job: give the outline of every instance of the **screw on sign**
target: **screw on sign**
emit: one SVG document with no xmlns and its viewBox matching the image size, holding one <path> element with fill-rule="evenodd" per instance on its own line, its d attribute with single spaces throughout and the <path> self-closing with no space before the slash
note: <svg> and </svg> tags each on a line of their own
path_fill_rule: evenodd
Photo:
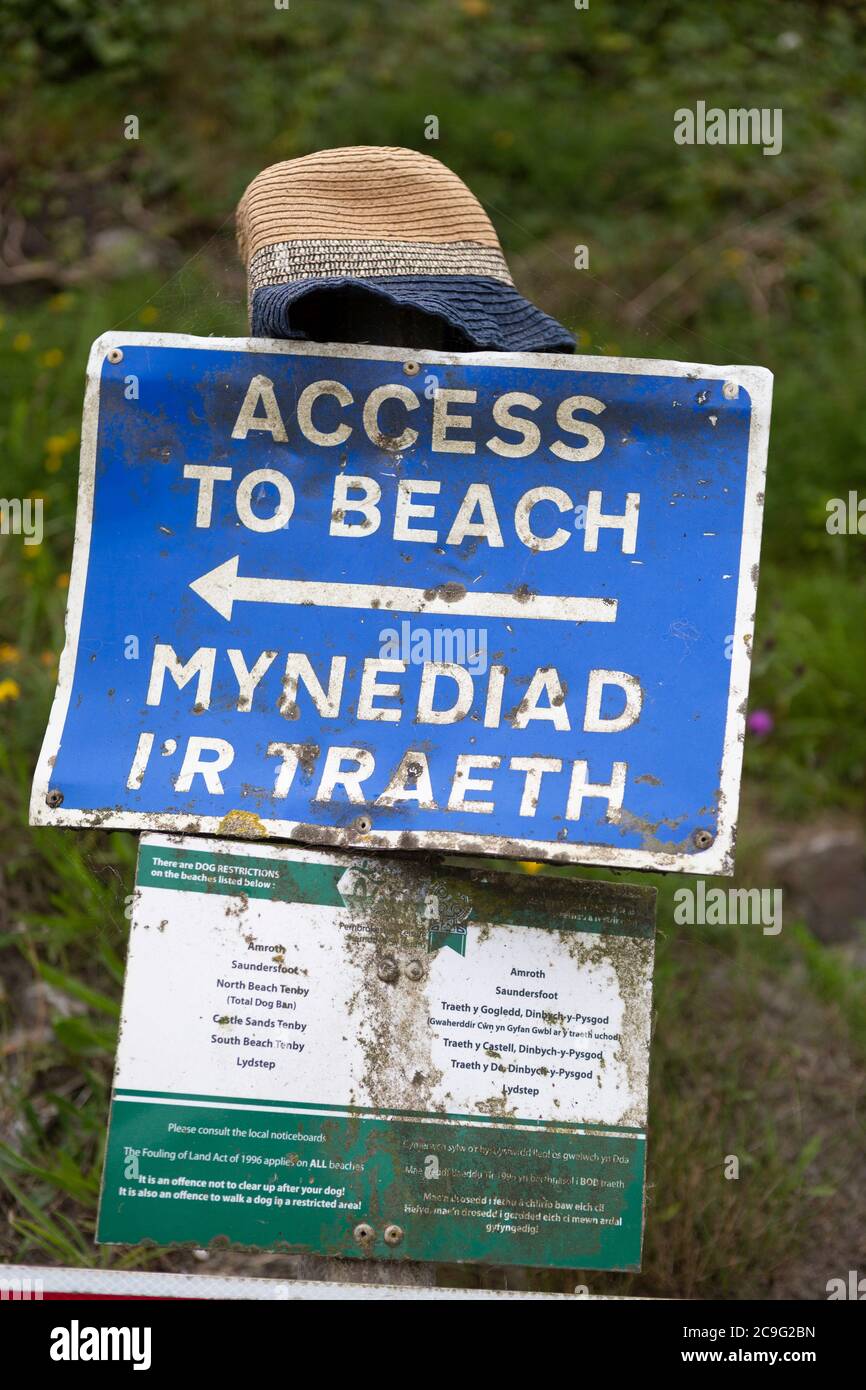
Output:
<svg viewBox="0 0 866 1390">
<path fill-rule="evenodd" d="M 377 973 L 380 980 L 386 983 L 395 983 L 399 977 L 400 971 L 397 961 L 393 957 L 387 956 L 380 960 L 377 969 Z"/>
<path fill-rule="evenodd" d="M 586 1268 L 640 1267 L 653 920 L 650 891 L 539 878 L 455 880 L 387 852 L 499 855 L 518 860 L 731 874 L 754 613 L 771 377 L 760 368 L 574 357 L 571 334 L 516 292 L 488 217 L 463 183 L 436 161 L 409 151 L 360 148 L 278 164 L 255 179 L 239 207 L 239 240 L 249 279 L 252 338 L 238 341 L 126 333 L 97 341 L 90 363 L 66 649 L 30 805 L 34 823 L 114 826 L 173 834 L 141 843 L 138 885 L 173 905 L 181 930 L 153 933 L 145 905 L 134 920 L 99 1239 L 209 1238 L 208 1219 L 260 1243 L 291 1241 L 319 1201 L 322 1216 L 305 1248 L 379 1261 L 422 1281 L 397 1261 L 480 1258 L 462 1202 L 482 1201 L 486 1245 L 504 1262 L 566 1266 L 578 1247 Z M 260 1152 L 193 1152 L 203 1109 L 183 1113 L 194 1070 L 203 1107 L 231 1094 L 302 1132 L 322 1106 L 330 1114 L 328 1172 L 348 1172 L 343 1190 L 296 1182 L 275 1150 L 277 1185 L 256 1185 Z M 143 980 L 165 975 L 166 952 L 178 951 L 178 981 L 190 916 L 178 894 L 227 895 L 237 922 L 261 914 L 189 1015 L 183 993 L 166 998 L 165 1037 L 134 1045 Z M 464 1196 L 445 1152 L 461 1127 L 477 1142 L 494 1147 L 522 1120 L 546 1166 L 515 1176 L 492 1160 Z M 312 939 L 289 929 L 314 903 L 321 940 L 337 940 L 330 993 L 300 955 Z M 152 1130 L 164 1105 L 168 1129 L 188 1142 L 188 1170 L 144 1172 L 140 1156 L 174 1152 Z M 562 1203 L 557 1234 L 525 1202 L 554 1174 Z M 254 855 L 212 835 L 303 841 L 307 849 Z M 564 1200 L 579 1163 L 605 1200 Z M 249 1163 L 237 1192 L 202 1165 Z M 187 1195 L 174 1209 L 149 1200 L 163 1183 Z M 440 1238 L 429 1236 L 444 1210 L 463 1215 Z M 451 1209 L 435 1186 L 449 1172 Z"/>
</svg>

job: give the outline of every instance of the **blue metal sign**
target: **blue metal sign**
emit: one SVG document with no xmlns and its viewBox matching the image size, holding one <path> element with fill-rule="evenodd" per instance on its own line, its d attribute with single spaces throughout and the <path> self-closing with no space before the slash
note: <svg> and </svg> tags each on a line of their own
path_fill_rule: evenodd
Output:
<svg viewBox="0 0 866 1390">
<path fill-rule="evenodd" d="M 89 369 L 67 643 L 30 809 L 34 822 L 265 835 L 328 844 L 491 853 L 531 859 L 730 873 L 753 624 L 771 378 L 763 369 L 602 358 L 464 354 L 111 333 L 95 343 Z"/>
</svg>

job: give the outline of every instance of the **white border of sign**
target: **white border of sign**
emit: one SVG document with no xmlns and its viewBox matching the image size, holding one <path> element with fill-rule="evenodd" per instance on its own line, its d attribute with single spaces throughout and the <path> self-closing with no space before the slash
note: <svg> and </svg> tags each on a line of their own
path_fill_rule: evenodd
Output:
<svg viewBox="0 0 866 1390">
<path fill-rule="evenodd" d="M 82 1295 L 130 1300 L 143 1299 L 277 1301 L 558 1301 L 649 1301 L 629 1296 L 595 1295 L 576 1291 L 572 1294 L 492 1289 L 475 1289 L 348 1282 L 255 1276 L 199 1275 L 153 1271 L 134 1271 L 12 1265 L 0 1265 L 0 1303 L 41 1301 L 47 1293 L 74 1301 Z"/>
<path fill-rule="evenodd" d="M 731 676 L 723 752 L 716 840 L 708 849 L 692 854 L 424 830 L 413 831 L 413 849 L 499 856 L 529 860 L 712 875 L 732 875 L 754 624 L 773 375 L 767 369 L 751 366 L 716 366 L 651 359 L 507 353 L 447 353 L 396 348 L 243 338 L 223 338 L 136 332 L 108 332 L 94 341 L 89 358 L 83 420 L 74 551 L 68 594 L 65 646 L 61 657 L 55 697 L 32 788 L 29 819 L 33 825 L 86 826 L 226 835 L 224 818 L 183 813 L 140 813 L 102 808 L 91 812 L 47 805 L 51 771 L 58 752 L 73 684 L 89 556 L 98 430 L 99 387 L 103 360 L 110 349 L 124 346 L 188 348 L 274 354 L 372 358 L 401 363 L 527 367 L 555 370 L 719 380 L 748 390 L 752 405 Z M 360 831 L 356 828 L 313 827 L 305 823 L 273 819 L 260 821 L 268 836 L 314 846 L 387 850 L 405 848 L 406 829 Z"/>
</svg>

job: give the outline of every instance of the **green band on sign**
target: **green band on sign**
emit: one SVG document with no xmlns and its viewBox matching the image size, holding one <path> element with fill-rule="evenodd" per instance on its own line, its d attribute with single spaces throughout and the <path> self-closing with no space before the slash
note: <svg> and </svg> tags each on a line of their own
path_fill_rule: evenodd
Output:
<svg viewBox="0 0 866 1390">
<path fill-rule="evenodd" d="M 429 890 L 445 905 L 450 900 L 461 905 L 462 924 L 515 925 L 648 938 L 654 933 L 654 912 L 638 897 L 634 911 L 619 918 L 594 913 L 593 895 L 598 886 L 590 882 L 537 875 L 530 879 L 512 879 L 505 895 L 500 882 L 494 886 L 478 871 L 448 869 L 440 873 L 401 863 L 401 889 L 416 888 L 420 905 Z M 341 908 L 351 906 L 351 899 L 337 887 L 347 872 L 346 863 L 286 861 L 239 851 L 238 856 L 140 845 L 137 879 L 138 887 L 247 897 Z M 390 887 L 387 864 L 359 860 L 357 873 L 369 879 L 373 886 Z M 455 924 L 446 930 L 439 921 L 431 932 L 437 946 L 446 945 L 463 955 Z M 581 895 L 587 900 L 585 909 L 580 903 Z"/>
</svg>

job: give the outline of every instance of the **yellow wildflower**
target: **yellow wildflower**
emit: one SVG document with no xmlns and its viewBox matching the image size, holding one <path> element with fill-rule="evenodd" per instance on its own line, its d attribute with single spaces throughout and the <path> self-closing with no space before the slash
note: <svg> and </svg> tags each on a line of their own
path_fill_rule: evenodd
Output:
<svg viewBox="0 0 866 1390">
<path fill-rule="evenodd" d="M 20 698 L 21 690 L 18 682 L 10 678 L 0 681 L 0 704 L 10 700 L 14 700 Z"/>
<path fill-rule="evenodd" d="M 634 41 L 630 35 L 622 31 L 609 30 L 597 33 L 595 40 L 600 50 L 614 53 L 627 51 L 633 47 Z"/>
<path fill-rule="evenodd" d="M 53 368 L 59 366 L 63 360 L 63 351 L 59 348 L 51 348 L 42 353 L 39 358 L 39 365 L 48 368 Z"/>
<path fill-rule="evenodd" d="M 17 664 L 20 660 L 20 650 L 14 645 L 10 643 L 2 643 L 0 646 L 0 663 L 7 664 Z"/>
<path fill-rule="evenodd" d="M 32 338 L 30 333 L 22 332 L 15 335 L 12 341 L 13 350 L 17 352 L 26 352 L 32 347 Z"/>
</svg>

